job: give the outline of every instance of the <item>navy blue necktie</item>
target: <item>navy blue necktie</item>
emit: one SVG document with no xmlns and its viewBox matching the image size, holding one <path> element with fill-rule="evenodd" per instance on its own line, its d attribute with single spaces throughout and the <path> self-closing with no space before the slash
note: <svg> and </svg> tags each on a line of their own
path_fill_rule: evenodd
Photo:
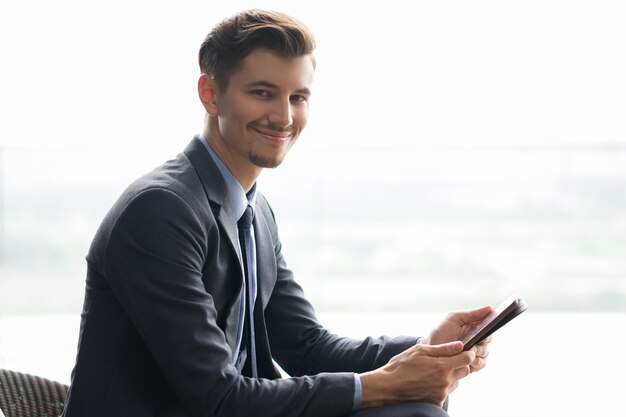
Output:
<svg viewBox="0 0 626 417">
<path fill-rule="evenodd" d="M 237 223 L 238 227 L 240 245 L 242 253 L 242 258 L 246 280 L 245 291 L 246 313 L 243 338 L 242 339 L 247 341 L 246 348 L 250 357 L 251 374 L 254 378 L 258 378 L 256 355 L 254 324 L 254 320 L 253 316 L 255 303 L 253 291 L 254 285 L 254 278 L 251 270 L 251 255 L 247 253 L 247 242 L 251 242 L 251 237 L 253 214 L 252 206 L 248 205 L 244 213 Z"/>
</svg>

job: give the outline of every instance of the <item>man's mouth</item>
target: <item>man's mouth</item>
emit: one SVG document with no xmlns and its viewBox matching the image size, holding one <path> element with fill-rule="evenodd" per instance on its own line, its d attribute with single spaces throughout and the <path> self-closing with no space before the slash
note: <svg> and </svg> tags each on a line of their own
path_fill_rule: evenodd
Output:
<svg viewBox="0 0 626 417">
<path fill-rule="evenodd" d="M 260 126 L 251 126 L 257 132 L 271 140 L 277 142 L 283 142 L 290 138 L 293 134 L 293 129 L 276 129 L 268 128 Z"/>
</svg>

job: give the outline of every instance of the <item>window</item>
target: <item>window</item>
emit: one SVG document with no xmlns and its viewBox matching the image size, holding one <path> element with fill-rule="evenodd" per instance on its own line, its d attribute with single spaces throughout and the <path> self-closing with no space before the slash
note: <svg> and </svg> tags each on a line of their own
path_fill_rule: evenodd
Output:
<svg viewBox="0 0 626 417">
<path fill-rule="evenodd" d="M 615 383 L 601 393 L 598 388 L 564 382 L 561 387 L 523 383 L 550 368 L 559 375 L 569 375 L 568 361 L 577 361 L 571 344 L 590 337 L 618 345 L 624 338 L 611 331 L 626 324 L 626 77 L 624 6 L 614 1 L 574 2 L 547 0 L 524 2 L 337 2 L 331 10 L 314 2 L 269 1 L 265 6 L 290 13 L 307 23 L 318 36 L 317 63 L 309 126 L 281 168 L 263 173 L 259 185 L 276 211 L 287 261 L 329 327 L 353 333 L 425 331 L 446 312 L 496 302 L 515 289 L 529 302 L 528 320 L 503 335 L 491 374 L 459 390 L 457 405 L 464 415 L 522 416 L 536 413 L 527 407 L 540 405 L 554 414 L 583 415 L 598 414 L 598 403 L 577 403 L 575 409 L 556 398 L 580 394 L 578 398 L 618 397 Z M 246 2 L 162 4 L 114 1 L 95 5 L 65 0 L 58 2 L 12 3 L 0 18 L 3 59 L 0 104 L 0 328 L 17 336 L 0 339 L 0 366 L 10 366 L 68 382 L 73 359 L 85 271 L 84 257 L 100 220 L 127 184 L 148 170 L 177 154 L 201 128 L 203 113 L 196 98 L 197 48 L 208 29 L 221 18 L 249 6 Z M 512 368 L 521 376 L 518 383 L 486 408 L 477 394 L 503 382 Z M 38 350 L 37 332 L 26 341 L 18 330 L 31 325 L 58 341 L 53 361 Z M 614 361 L 584 371 L 588 380 L 606 380 Z M 513 410 L 506 406 L 522 392 L 534 401 Z M 518 339 L 546 341 L 522 352 Z"/>
</svg>

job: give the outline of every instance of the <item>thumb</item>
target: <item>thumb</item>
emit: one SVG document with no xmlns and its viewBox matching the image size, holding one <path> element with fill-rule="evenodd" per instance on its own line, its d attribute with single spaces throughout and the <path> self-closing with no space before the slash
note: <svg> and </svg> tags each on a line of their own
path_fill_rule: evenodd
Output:
<svg viewBox="0 0 626 417">
<path fill-rule="evenodd" d="M 482 319 L 493 310 L 493 307 L 489 306 L 479 308 L 456 313 L 457 317 L 455 317 L 464 324 L 468 324 L 476 322 Z"/>
<path fill-rule="evenodd" d="M 457 355 L 463 351 L 463 343 L 459 341 L 454 341 L 446 343 L 437 345 L 424 345 L 424 353 L 429 356 L 438 357 L 449 357 Z"/>
</svg>

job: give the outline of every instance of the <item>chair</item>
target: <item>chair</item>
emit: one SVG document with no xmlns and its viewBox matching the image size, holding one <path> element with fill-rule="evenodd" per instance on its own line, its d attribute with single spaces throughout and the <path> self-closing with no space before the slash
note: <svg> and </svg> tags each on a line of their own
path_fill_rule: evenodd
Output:
<svg viewBox="0 0 626 417">
<path fill-rule="evenodd" d="M 65 398 L 68 390 L 68 386 L 58 382 L 31 375 L 8 370 L 0 369 L 0 408 L 7 417 L 55 417 L 62 414 L 65 403 Z"/>
</svg>

